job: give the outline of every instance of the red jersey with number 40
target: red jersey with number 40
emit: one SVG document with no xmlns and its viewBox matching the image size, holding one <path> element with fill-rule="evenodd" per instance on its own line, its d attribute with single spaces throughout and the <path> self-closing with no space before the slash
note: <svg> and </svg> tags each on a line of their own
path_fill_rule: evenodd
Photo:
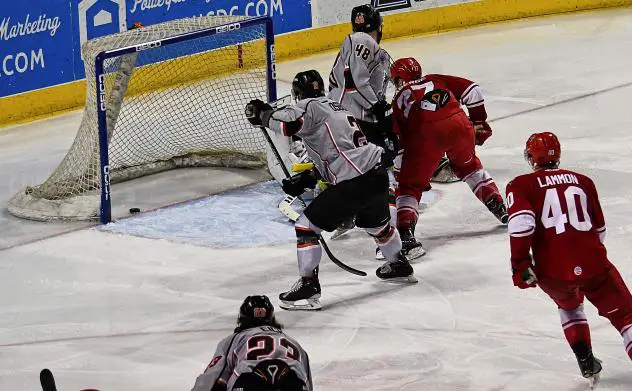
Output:
<svg viewBox="0 0 632 391">
<path fill-rule="evenodd" d="M 410 124 L 417 127 L 423 122 L 432 122 L 442 120 L 462 111 L 461 103 L 467 106 L 471 121 L 485 121 L 487 117 L 484 104 L 484 99 L 480 87 L 475 83 L 467 79 L 448 75 L 430 74 L 406 84 L 396 91 L 392 104 L 394 123 L 394 131 L 399 134 Z M 450 94 L 449 100 L 440 107 L 432 102 L 424 100 L 424 95 L 434 90 L 447 90 Z"/>
<path fill-rule="evenodd" d="M 592 180 L 586 176 L 572 171 L 560 169 L 547 169 L 520 176 L 511 181 L 507 186 L 506 195 L 509 217 L 508 227 L 510 236 L 512 262 L 527 259 L 532 248 L 536 275 L 540 278 L 544 277 L 553 279 L 569 281 L 587 279 L 602 273 L 611 265 L 607 258 L 606 249 L 602 242 L 605 237 L 605 223 L 597 192 Z"/>
</svg>

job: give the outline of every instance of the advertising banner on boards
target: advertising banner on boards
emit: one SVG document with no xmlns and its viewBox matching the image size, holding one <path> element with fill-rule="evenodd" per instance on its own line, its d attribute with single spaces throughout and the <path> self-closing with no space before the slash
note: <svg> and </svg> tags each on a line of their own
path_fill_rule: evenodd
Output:
<svg viewBox="0 0 632 391">
<path fill-rule="evenodd" d="M 481 0 L 370 0 L 338 0 L 334 1 L 322 0 L 312 0 L 316 7 L 313 7 L 313 15 L 314 27 L 319 27 L 341 23 L 346 23 L 350 22 L 350 15 L 353 7 L 371 2 L 381 13 L 386 15 L 392 13 L 416 11 L 431 8 L 447 6 L 472 2 Z"/>
<path fill-rule="evenodd" d="M 127 30 L 135 22 L 150 25 L 176 19 L 194 16 L 222 15 L 270 16 L 274 19 L 275 34 L 279 34 L 312 27 L 311 0 L 30 0 L 26 1 L 13 1 L 7 16 L 0 16 L 0 98 L 11 95 L 85 78 L 83 59 L 80 52 L 80 45 L 86 40 Z"/>
</svg>

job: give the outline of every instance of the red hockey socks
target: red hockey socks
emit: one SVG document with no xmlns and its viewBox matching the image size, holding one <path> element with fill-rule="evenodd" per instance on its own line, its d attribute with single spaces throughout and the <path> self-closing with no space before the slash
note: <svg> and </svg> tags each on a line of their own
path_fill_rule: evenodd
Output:
<svg viewBox="0 0 632 391">
<path fill-rule="evenodd" d="M 479 169 L 466 176 L 461 180 L 466 183 L 467 183 L 474 195 L 483 203 L 487 202 L 491 196 L 497 196 L 501 201 L 502 199 L 501 194 L 491 175 L 485 169 Z"/>
<path fill-rule="evenodd" d="M 560 319 L 565 336 L 570 346 L 573 346 L 580 342 L 584 343 L 589 347 L 591 347 L 591 340 L 589 327 L 587 319 L 583 309 L 583 304 L 573 310 L 569 310 L 559 309 Z"/>
</svg>

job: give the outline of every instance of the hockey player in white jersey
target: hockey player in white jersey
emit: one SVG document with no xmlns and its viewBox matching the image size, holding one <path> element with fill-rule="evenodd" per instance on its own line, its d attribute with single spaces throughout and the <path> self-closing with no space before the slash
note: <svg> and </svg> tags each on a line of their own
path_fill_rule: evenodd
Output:
<svg viewBox="0 0 632 391">
<path fill-rule="evenodd" d="M 385 98 L 385 94 L 389 78 L 390 57 L 388 53 L 379 46 L 382 37 L 383 21 L 379 12 L 372 6 L 368 4 L 354 7 L 351 14 L 352 33 L 345 38 L 331 70 L 329 78 L 329 98 L 339 103 L 355 117 L 359 126 L 369 142 L 395 151 L 397 147 L 397 140 L 392 130 L 392 125 L 390 105 Z M 346 232 L 354 227 L 354 221 L 351 217 L 341 225 L 332 236 L 332 240 L 341 236 Z M 392 215 L 396 212 L 393 206 Z"/>
<path fill-rule="evenodd" d="M 192 391 L 313 391 L 308 355 L 299 343 L 285 333 L 282 326 L 275 319 L 273 306 L 267 296 L 247 296 L 240 308 L 237 325 L 233 333 L 219 342 L 214 356 L 204 372 L 197 378 Z"/>
<path fill-rule="evenodd" d="M 362 5 L 353 8 L 351 18 L 353 33 L 346 37 L 336 58 L 329 77 L 329 90 L 328 97 L 337 102 L 354 116 L 369 142 L 385 147 L 385 138 L 392 134 L 392 123 L 389 119 L 392 108 L 385 98 L 385 93 L 389 78 L 390 57 L 386 51 L 378 46 L 382 36 L 383 21 L 380 13 L 370 5 Z"/>
<path fill-rule="evenodd" d="M 315 188 L 317 177 L 321 177 L 330 185 L 308 205 L 296 222 L 297 250 L 300 278 L 292 289 L 280 295 L 281 307 L 285 309 L 301 309 L 312 310 L 321 308 L 319 300 L 321 292 L 318 276 L 318 268 L 321 258 L 321 247 L 318 239 L 322 231 L 332 232 L 344 221 L 355 215 L 357 226 L 363 228 L 373 237 L 387 260 L 375 273 L 382 280 L 416 282 L 411 265 L 401 251 L 401 242 L 398 232 L 389 224 L 390 218 L 388 203 L 389 180 L 386 167 L 392 165 L 392 155 L 379 146 L 367 142 L 353 115 L 334 101 L 325 97 L 323 80 L 317 71 L 311 70 L 298 73 L 292 83 L 292 93 L 297 103 L 277 110 L 259 100 L 253 100 L 246 106 L 246 116 L 253 125 L 262 126 L 289 136 L 296 135 L 302 138 L 310 159 L 315 164 L 315 170 L 306 171 L 282 181 L 282 187 L 287 194 L 298 196 L 307 188 Z"/>
</svg>

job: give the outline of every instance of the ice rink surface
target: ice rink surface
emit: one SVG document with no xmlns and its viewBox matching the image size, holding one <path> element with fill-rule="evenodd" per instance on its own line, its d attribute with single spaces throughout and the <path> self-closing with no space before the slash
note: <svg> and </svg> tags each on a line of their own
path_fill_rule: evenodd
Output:
<svg viewBox="0 0 632 391">
<path fill-rule="evenodd" d="M 232 232 L 197 215 L 172 213 L 162 220 L 144 214 L 123 222 L 141 228 L 152 223 L 160 240 L 91 228 L 0 251 L 0 390 L 38 390 L 38 370 L 48 366 L 55 374 L 61 391 L 94 387 L 103 390 L 188 390 L 211 358 L 217 341 L 233 330 L 239 305 L 247 294 L 269 294 L 276 304 L 278 294 L 292 286 L 297 274 L 291 228 L 279 223 L 288 240 L 262 231 L 274 229 L 274 186 L 265 186 L 252 194 L 251 206 L 242 211 L 244 219 L 226 218 Z M 370 272 L 367 278 L 352 276 L 324 259 L 321 271 L 323 312 L 278 312 L 279 319 L 310 353 L 316 390 L 431 391 L 574 391 L 587 389 L 561 331 L 556 308 L 539 290 L 521 291 L 511 286 L 507 234 L 462 183 L 434 186 L 443 197 L 421 215 L 417 234 L 429 252 L 414 268 L 420 284 L 412 286 L 387 285 L 376 280 L 373 241 L 355 232 L 348 239 L 331 243 L 332 250 L 347 263 Z M 561 138 L 563 166 L 588 174 L 596 181 L 607 221 L 609 255 L 628 282 L 632 284 L 632 214 L 632 116 L 629 103 L 632 90 L 632 8 L 520 21 L 418 38 L 389 41 L 382 45 L 395 57 L 414 56 L 422 61 L 425 72 L 462 75 L 479 82 L 484 89 L 494 135 L 479 151 L 482 160 L 501 188 L 515 175 L 529 170 L 521 155 L 526 137 L 534 131 L 553 130 Z M 5 202 L 18 188 L 46 179 L 72 141 L 80 115 L 71 114 L 0 132 L 0 201 Z M 632 368 L 617 332 L 588 305 L 595 352 L 605 363 L 600 390 L 632 390 Z M 0 222 L 4 247 L 69 228 L 11 219 L 4 213 Z M 278 65 L 279 75 L 287 82 L 298 71 L 315 67 L 326 77 L 336 53 L 329 53 Z M 191 232 L 198 241 L 177 240 L 173 232 Z M 190 211 L 213 203 L 185 203 Z M 226 246 L 220 243 L 229 233 L 236 245 Z M 251 232 L 261 240 L 254 242 L 240 241 Z M 177 191 L 188 183 L 180 179 Z"/>
</svg>

